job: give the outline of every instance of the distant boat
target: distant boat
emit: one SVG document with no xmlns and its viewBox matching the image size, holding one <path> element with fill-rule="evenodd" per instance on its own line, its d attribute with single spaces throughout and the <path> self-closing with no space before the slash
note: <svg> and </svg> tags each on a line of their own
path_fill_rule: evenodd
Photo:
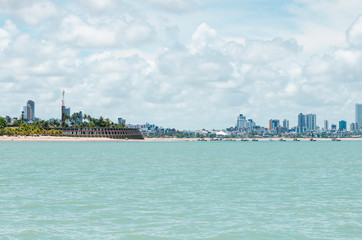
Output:
<svg viewBox="0 0 362 240">
<path fill-rule="evenodd" d="M 258 139 L 254 139 L 256 138 L 252 139 L 252 141 L 258 141 Z"/>
<path fill-rule="evenodd" d="M 299 139 L 295 138 L 294 137 L 293 141 L 301 141 Z"/>
<path fill-rule="evenodd" d="M 311 138 L 310 141 L 317 141 L 315 139 Z"/>
<path fill-rule="evenodd" d="M 281 138 L 279 141 L 286 141 L 286 140 Z"/>
<path fill-rule="evenodd" d="M 341 139 L 333 138 L 332 137 L 332 141 L 341 141 Z"/>
</svg>

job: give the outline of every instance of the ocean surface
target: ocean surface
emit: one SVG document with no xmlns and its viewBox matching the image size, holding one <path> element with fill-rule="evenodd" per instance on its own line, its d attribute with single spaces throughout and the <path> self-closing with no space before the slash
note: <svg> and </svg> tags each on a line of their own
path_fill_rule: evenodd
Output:
<svg viewBox="0 0 362 240">
<path fill-rule="evenodd" d="M 0 239 L 200 239 L 355 239 L 362 240 L 362 141 L 264 142 L 253 142 L 37 142 L 0 142 Z"/>
</svg>

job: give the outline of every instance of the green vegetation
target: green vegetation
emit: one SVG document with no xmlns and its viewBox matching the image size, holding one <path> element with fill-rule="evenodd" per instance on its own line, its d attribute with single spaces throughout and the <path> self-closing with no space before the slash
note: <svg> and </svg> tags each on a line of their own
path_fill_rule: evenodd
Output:
<svg viewBox="0 0 362 240">
<path fill-rule="evenodd" d="M 62 136 L 62 131 L 56 129 L 59 127 L 68 127 L 91 128 L 99 127 L 118 128 L 125 128 L 125 124 L 118 124 L 114 123 L 108 118 L 103 119 L 102 115 L 98 120 L 94 118 L 89 115 L 84 114 L 82 118 L 80 113 L 75 113 L 71 116 L 65 115 L 65 121 L 62 123 L 56 120 L 48 121 L 43 120 L 37 121 L 31 123 L 27 123 L 23 120 L 18 120 L 14 122 L 10 126 L 11 120 L 10 116 L 5 118 L 0 117 L 0 136 L 3 135 L 13 136 L 18 135 L 27 136 L 37 135 L 41 135 Z M 88 122 L 83 122 L 84 119 Z"/>
<path fill-rule="evenodd" d="M 47 130 L 43 127 L 41 122 L 37 122 L 30 124 L 24 123 L 23 121 L 20 126 L 16 127 L 17 126 L 5 127 L 0 128 L 0 135 L 16 136 L 19 135 L 23 136 L 42 135 L 61 136 L 63 131 L 59 130 L 51 129 L 52 130 Z M 1 123 L 1 118 L 0 121 Z"/>
<path fill-rule="evenodd" d="M 8 127 L 8 125 L 4 118 L 0 117 L 0 130 L 5 128 L 7 125 Z"/>
<path fill-rule="evenodd" d="M 101 116 L 99 119 L 94 118 L 89 115 L 85 114 L 83 116 L 81 120 L 81 114 L 79 113 L 74 113 L 70 116 L 65 114 L 65 121 L 60 125 L 63 127 L 67 127 L 71 126 L 83 128 L 107 127 L 110 128 L 125 128 L 125 126 L 122 122 L 122 124 L 117 124 L 112 122 L 109 118 L 105 118 Z M 85 122 L 81 121 L 83 120 L 87 122 Z"/>
</svg>

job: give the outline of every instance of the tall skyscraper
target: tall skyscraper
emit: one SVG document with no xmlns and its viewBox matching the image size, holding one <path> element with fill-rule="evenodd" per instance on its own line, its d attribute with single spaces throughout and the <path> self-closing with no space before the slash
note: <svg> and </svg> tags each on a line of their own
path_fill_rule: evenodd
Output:
<svg viewBox="0 0 362 240">
<path fill-rule="evenodd" d="M 306 126 L 306 117 L 303 113 L 299 113 L 301 114 L 298 114 L 298 123 L 297 132 L 301 133 L 305 132 Z"/>
<path fill-rule="evenodd" d="M 312 131 L 316 130 L 316 114 L 307 114 L 306 117 L 306 127 L 308 131 Z"/>
<path fill-rule="evenodd" d="M 339 131 L 346 131 L 347 129 L 347 122 L 343 120 L 342 120 L 340 121 L 339 122 Z"/>
<path fill-rule="evenodd" d="M 358 129 L 357 125 L 358 127 L 358 124 L 356 123 L 351 123 L 350 126 L 350 131 L 353 132 L 357 131 Z"/>
<path fill-rule="evenodd" d="M 355 123 L 357 123 L 359 129 L 360 128 L 362 127 L 362 104 L 356 104 L 355 109 Z"/>
<path fill-rule="evenodd" d="M 328 131 L 329 125 L 328 124 L 328 120 L 324 120 L 324 131 Z"/>
<path fill-rule="evenodd" d="M 240 114 L 237 118 L 237 122 L 236 127 L 238 129 L 245 129 L 247 126 L 247 121 L 245 116 L 242 115 L 244 114 Z"/>
<path fill-rule="evenodd" d="M 35 105 L 34 101 L 30 100 L 28 100 L 26 107 L 26 116 L 28 121 L 35 121 Z"/>
<path fill-rule="evenodd" d="M 283 121 L 283 127 L 285 130 L 289 130 L 289 120 L 285 119 Z"/>
<path fill-rule="evenodd" d="M 278 119 L 273 119 L 269 120 L 269 130 L 278 130 L 276 129 L 280 126 L 279 121 Z"/>
</svg>

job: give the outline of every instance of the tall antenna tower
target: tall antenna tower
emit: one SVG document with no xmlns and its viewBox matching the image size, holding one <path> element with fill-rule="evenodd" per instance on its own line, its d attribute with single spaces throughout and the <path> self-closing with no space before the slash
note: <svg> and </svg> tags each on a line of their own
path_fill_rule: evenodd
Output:
<svg viewBox="0 0 362 240">
<path fill-rule="evenodd" d="M 64 98 L 65 92 L 63 89 L 62 94 L 62 107 L 65 106 L 64 102 Z"/>
</svg>

